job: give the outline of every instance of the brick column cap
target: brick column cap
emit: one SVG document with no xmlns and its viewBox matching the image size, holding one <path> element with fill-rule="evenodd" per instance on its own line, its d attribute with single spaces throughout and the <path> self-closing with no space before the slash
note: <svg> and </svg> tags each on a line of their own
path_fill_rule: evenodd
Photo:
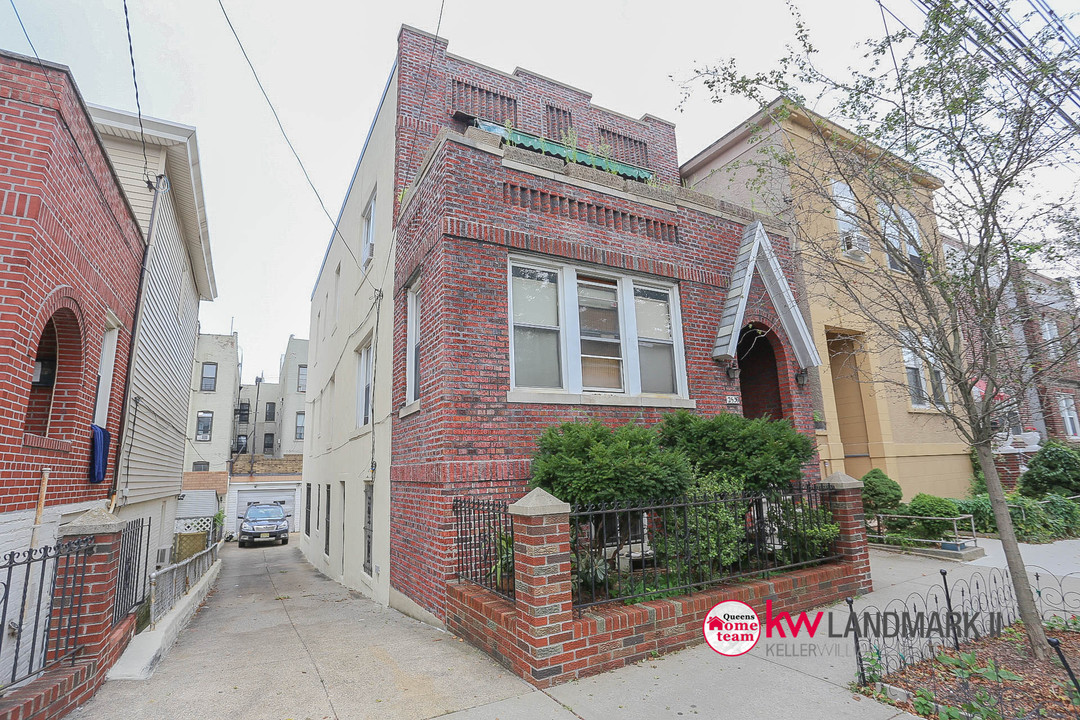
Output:
<svg viewBox="0 0 1080 720">
<path fill-rule="evenodd" d="M 836 472 L 826 477 L 822 485 L 829 486 L 834 490 L 861 489 L 865 485 L 862 481 L 854 478 L 842 472 Z"/>
<path fill-rule="evenodd" d="M 541 488 L 535 488 L 525 496 L 509 506 L 508 511 L 512 515 L 532 517 L 561 514 L 569 514 L 571 505 L 560 500 Z"/>
<path fill-rule="evenodd" d="M 62 537 L 114 534 L 122 532 L 125 525 L 124 521 L 111 514 L 104 507 L 96 507 L 85 512 L 74 520 L 61 526 L 58 533 Z"/>
</svg>

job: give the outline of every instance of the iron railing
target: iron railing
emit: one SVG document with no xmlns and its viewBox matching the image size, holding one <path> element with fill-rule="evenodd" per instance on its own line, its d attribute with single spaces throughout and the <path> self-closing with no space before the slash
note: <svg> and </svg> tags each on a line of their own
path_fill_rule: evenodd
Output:
<svg viewBox="0 0 1080 720">
<path fill-rule="evenodd" d="M 478 584 L 512 601 L 515 595 L 514 576 L 514 541 L 513 524 L 507 510 L 507 503 L 502 501 L 476 498 L 454 498 L 453 511 L 455 519 L 458 572 L 459 578 Z"/>
<path fill-rule="evenodd" d="M 113 611 L 114 624 L 119 622 L 128 614 L 145 601 L 147 595 L 151 533 L 151 518 L 139 518 L 127 522 L 121 534 L 118 567 L 117 587 Z"/>
<path fill-rule="evenodd" d="M 9 686 L 22 682 L 69 658 L 73 660 L 80 647 L 79 631 L 87 558 L 93 551 L 94 537 L 86 537 L 46 547 L 6 553 L 0 563 L 0 579 L 2 583 L 2 598 L 0 608 L 0 693 Z"/>
<path fill-rule="evenodd" d="M 976 547 L 978 542 L 974 517 L 971 513 L 955 516 L 920 516 L 889 514 L 877 514 L 867 524 L 867 536 L 869 541 L 884 544 L 920 543 L 926 545 L 939 545 L 943 542 L 958 546 L 950 549 L 959 549 L 969 542 Z M 909 529 L 914 528 L 917 534 L 919 526 L 945 529 L 938 538 L 920 538 L 912 535 Z"/>
<path fill-rule="evenodd" d="M 219 540 L 207 549 L 183 561 L 166 567 L 149 575 L 150 629 L 155 629 L 157 623 L 175 606 L 176 602 L 192 588 L 210 569 L 217 562 L 223 541 Z"/>
<path fill-rule="evenodd" d="M 609 503 L 575 507 L 570 514 L 570 531 L 573 603 L 576 610 L 613 601 L 630 601 L 683 594 L 736 578 L 796 568 L 838 558 L 833 544 L 840 534 L 827 503 L 828 491 L 813 484 L 798 484 L 779 494 L 748 496 L 702 495 L 648 503 Z"/>
</svg>

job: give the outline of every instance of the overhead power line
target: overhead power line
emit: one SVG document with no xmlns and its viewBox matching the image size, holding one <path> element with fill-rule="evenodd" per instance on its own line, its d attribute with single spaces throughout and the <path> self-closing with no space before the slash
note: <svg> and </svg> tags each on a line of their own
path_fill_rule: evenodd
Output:
<svg viewBox="0 0 1080 720">
<path fill-rule="evenodd" d="M 222 0 L 218 0 L 218 4 L 233 36 L 254 78 L 263 97 L 270 109 L 279 130 L 287 145 L 298 164 L 309 186 L 316 197 L 323 212 L 334 228 L 335 237 L 339 237 L 348 253 L 358 268 L 363 269 L 361 264 L 330 213 L 286 131 L 276 109 L 269 96 L 223 4 Z"/>
<path fill-rule="evenodd" d="M 152 191 L 155 189 L 155 183 L 149 172 L 149 166 L 146 148 L 146 141 L 142 115 L 140 97 L 135 64 L 130 20 L 127 1 L 123 0 L 123 5 L 130 60 L 140 134 L 142 154 L 144 162 L 143 173 L 148 189 Z"/>
</svg>

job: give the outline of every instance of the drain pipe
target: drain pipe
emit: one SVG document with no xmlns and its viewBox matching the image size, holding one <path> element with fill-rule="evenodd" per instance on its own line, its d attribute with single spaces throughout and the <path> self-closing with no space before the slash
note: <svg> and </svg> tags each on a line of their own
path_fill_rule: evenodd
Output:
<svg viewBox="0 0 1080 720">
<path fill-rule="evenodd" d="M 128 399 L 132 383 L 131 375 L 137 348 L 139 323 L 144 302 L 144 292 L 151 249 L 155 228 L 155 220 L 158 208 L 160 192 L 169 190 L 168 180 L 164 174 L 160 174 L 152 184 L 148 179 L 148 187 L 154 192 L 146 234 L 146 245 L 143 256 L 130 335 L 124 387 L 121 399 L 121 415 L 117 440 L 115 446 L 114 473 L 109 493 L 109 512 L 112 513 L 117 503 L 121 457 L 127 419 Z M 136 418 L 132 417 L 132 427 Z"/>
<path fill-rule="evenodd" d="M 41 477 L 39 485 L 39 490 L 34 523 L 31 536 L 30 545 L 31 550 L 37 548 L 38 538 L 38 533 L 42 523 L 51 469 L 48 467 L 41 468 Z"/>
</svg>

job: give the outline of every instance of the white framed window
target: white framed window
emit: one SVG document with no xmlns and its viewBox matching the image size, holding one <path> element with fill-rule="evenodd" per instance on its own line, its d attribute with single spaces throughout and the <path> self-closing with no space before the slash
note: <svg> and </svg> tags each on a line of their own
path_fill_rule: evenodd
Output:
<svg viewBox="0 0 1080 720">
<path fill-rule="evenodd" d="M 294 439 L 299 440 L 303 440 L 305 436 L 305 412 L 297 412 L 295 416 Z"/>
<path fill-rule="evenodd" d="M 103 338 L 98 370 L 93 423 L 99 427 L 105 428 L 108 421 L 109 406 L 111 399 L 111 392 L 114 374 L 115 358 L 119 333 L 119 326 L 107 322 L 107 326 Z"/>
<path fill-rule="evenodd" d="M 406 404 L 418 401 L 420 396 L 420 357 L 419 353 L 420 341 L 420 323 L 421 299 L 419 281 L 408 290 L 407 299 L 406 338 Z"/>
<path fill-rule="evenodd" d="M 203 362 L 201 368 L 200 392 L 212 392 L 216 391 L 216 387 L 218 366 L 217 362 Z"/>
<path fill-rule="evenodd" d="M 369 342 L 356 352 L 357 373 L 356 378 L 356 427 L 358 428 L 368 425 L 372 420 L 372 387 L 374 364 L 372 349 L 372 344 Z"/>
<path fill-rule="evenodd" d="M 944 371 L 933 352 L 928 349 L 930 343 L 924 338 L 917 344 L 913 335 L 906 335 L 902 351 L 907 385 L 912 406 L 916 408 L 943 407 L 948 401 Z"/>
<path fill-rule="evenodd" d="M 364 209 L 362 217 L 361 258 L 362 267 L 366 269 L 373 259 L 375 246 L 375 241 L 376 199 L 377 195 L 374 190 Z"/>
<path fill-rule="evenodd" d="M 1051 318 L 1043 318 L 1040 323 L 1040 327 L 1043 340 L 1046 345 L 1047 353 L 1051 359 L 1056 360 L 1061 359 L 1062 351 L 1058 326 L 1055 320 Z"/>
<path fill-rule="evenodd" d="M 297 386 L 297 392 L 306 393 L 307 381 L 307 375 L 308 367 L 305 363 L 304 365 L 298 365 Z"/>
<path fill-rule="evenodd" d="M 1058 405 L 1064 428 L 1067 436 L 1071 438 L 1076 438 L 1080 437 L 1080 416 L 1078 416 L 1074 397 L 1063 394 L 1058 394 Z"/>
<path fill-rule="evenodd" d="M 635 395 L 686 396 L 685 362 L 678 313 L 677 286 L 671 283 L 531 260 L 512 258 L 509 267 L 509 284 L 511 348 L 511 387 L 518 389 Z"/>
<path fill-rule="evenodd" d="M 333 278 L 332 293 L 332 305 L 327 309 L 330 314 L 329 322 L 331 334 L 336 330 L 338 321 L 340 317 L 342 304 L 341 289 L 341 263 L 337 264 Z"/>
<path fill-rule="evenodd" d="M 209 411 L 198 411 L 196 424 L 195 439 L 198 442 L 208 442 L 212 440 L 213 417 L 213 412 Z"/>
<path fill-rule="evenodd" d="M 910 264 L 917 267 L 920 262 L 920 249 L 921 244 L 919 227 L 912 213 L 903 207 L 892 207 L 882 202 L 878 202 L 878 208 L 889 258 L 889 268 L 902 271 L 906 269 L 901 258 L 906 254 Z"/>
</svg>

